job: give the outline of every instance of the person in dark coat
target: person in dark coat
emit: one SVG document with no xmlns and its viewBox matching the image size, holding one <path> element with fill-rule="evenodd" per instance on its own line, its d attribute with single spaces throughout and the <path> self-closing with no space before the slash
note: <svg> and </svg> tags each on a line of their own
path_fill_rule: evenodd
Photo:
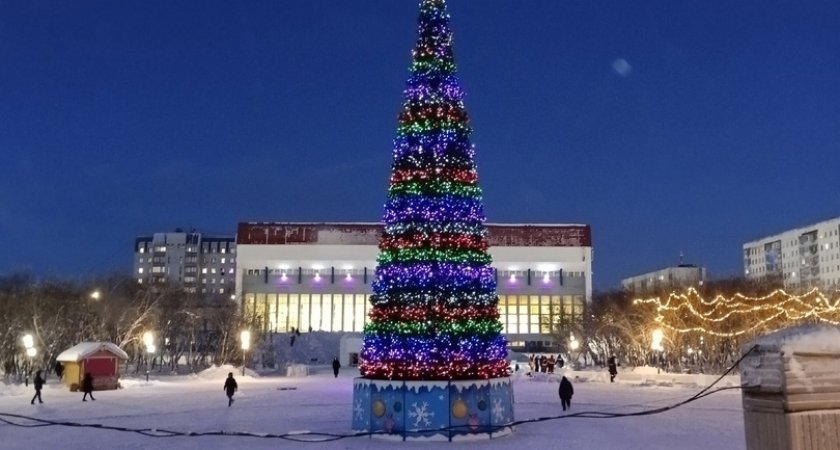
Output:
<svg viewBox="0 0 840 450">
<path fill-rule="evenodd" d="M 64 372 L 64 368 L 61 362 L 57 361 L 55 367 L 55 372 L 60 381 L 61 380 Z"/>
<path fill-rule="evenodd" d="M 570 407 L 571 399 L 574 393 L 573 387 L 570 381 L 564 376 L 563 376 L 560 381 L 558 394 L 561 400 L 563 411 Z"/>
<path fill-rule="evenodd" d="M 33 383 L 35 391 L 35 394 L 31 400 L 31 404 L 34 404 L 35 399 L 38 399 L 39 403 L 43 403 L 41 396 L 41 392 L 43 385 L 45 381 L 41 376 L 42 371 L 37 369 Z"/>
<path fill-rule="evenodd" d="M 335 358 L 332 363 L 332 367 L 334 372 L 335 377 L 337 378 L 337 375 L 338 377 L 340 366 L 341 368 L 338 358 Z"/>
<path fill-rule="evenodd" d="M 615 356 L 610 356 L 608 359 L 608 368 L 610 375 L 610 381 L 613 382 L 617 374 L 617 367 L 616 363 Z"/>
<path fill-rule="evenodd" d="M 238 386 L 236 381 L 233 377 L 232 371 L 231 373 L 229 373 L 224 385 L 224 390 L 226 394 L 229 399 L 229 408 L 234 401 L 233 397 L 234 393 L 238 390 Z"/>
<path fill-rule="evenodd" d="M 86 399 L 89 394 L 91 401 L 96 401 L 92 394 L 93 390 L 93 378 L 91 374 L 87 372 L 84 377 L 82 381 L 82 388 L 84 393 L 83 397 L 83 401 L 87 401 Z"/>
</svg>

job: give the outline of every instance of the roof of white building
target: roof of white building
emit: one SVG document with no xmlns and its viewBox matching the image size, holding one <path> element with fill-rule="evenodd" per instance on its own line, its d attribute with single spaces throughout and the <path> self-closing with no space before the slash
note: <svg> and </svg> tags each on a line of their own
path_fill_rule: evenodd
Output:
<svg viewBox="0 0 840 450">
<path fill-rule="evenodd" d="M 760 238 L 751 240 L 743 244 L 743 248 L 763 243 L 763 241 L 779 239 L 782 235 L 789 233 L 793 234 L 811 231 L 824 226 L 834 226 L 840 222 L 840 217 L 833 217 L 835 218 L 828 219 L 813 223 L 789 229 L 776 233 L 777 234 L 766 235 Z"/>
<path fill-rule="evenodd" d="M 77 362 L 101 350 L 106 350 L 123 359 L 128 359 L 128 354 L 114 344 L 109 342 L 82 342 L 66 350 L 57 356 L 57 361 L 64 362 Z"/>
</svg>

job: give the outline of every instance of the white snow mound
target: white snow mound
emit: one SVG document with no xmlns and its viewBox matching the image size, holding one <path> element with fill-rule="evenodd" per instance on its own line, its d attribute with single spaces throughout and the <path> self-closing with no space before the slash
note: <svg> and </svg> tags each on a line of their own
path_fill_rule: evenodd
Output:
<svg viewBox="0 0 840 450">
<path fill-rule="evenodd" d="M 205 380 L 221 380 L 226 379 L 229 373 L 233 373 L 234 377 L 242 377 L 242 368 L 227 364 L 219 366 L 212 366 L 194 375 L 197 378 Z M 245 368 L 245 377 L 259 377 L 259 374 L 250 369 Z"/>
</svg>

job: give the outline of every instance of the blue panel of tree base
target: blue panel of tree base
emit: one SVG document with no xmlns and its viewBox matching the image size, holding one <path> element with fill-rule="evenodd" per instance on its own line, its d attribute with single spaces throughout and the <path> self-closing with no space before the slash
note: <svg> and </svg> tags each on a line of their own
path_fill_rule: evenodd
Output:
<svg viewBox="0 0 840 450">
<path fill-rule="evenodd" d="M 374 431 L 383 431 L 389 434 L 393 434 L 405 429 L 405 387 L 396 383 L 382 386 L 373 383 L 371 386 L 371 429 Z"/>
<path fill-rule="evenodd" d="M 411 435 L 429 438 L 438 436 L 444 439 L 449 439 L 448 429 L 450 425 L 449 410 L 449 390 L 446 385 L 442 386 L 418 386 L 414 384 L 407 384 L 405 395 L 406 414 L 405 418 L 406 429 Z"/>
<path fill-rule="evenodd" d="M 364 382 L 354 382 L 353 408 L 352 429 L 355 431 L 366 431 L 370 430 L 371 408 L 371 394 L 370 396 L 371 385 L 365 379 Z"/>
<path fill-rule="evenodd" d="M 451 428 L 453 435 L 473 434 L 479 432 L 487 433 L 494 431 L 491 427 L 489 409 L 489 383 L 482 381 L 464 388 L 460 384 L 450 385 L 450 391 L 452 424 Z"/>
<path fill-rule="evenodd" d="M 496 386 L 491 385 L 489 393 L 489 404 L 490 422 L 493 426 L 497 426 L 507 424 L 513 422 L 514 418 L 513 412 L 514 396 L 514 392 L 512 388 L 512 383 L 508 383 Z"/>
<path fill-rule="evenodd" d="M 353 413 L 353 429 L 357 431 L 367 431 L 373 434 L 393 435 L 407 439 L 435 439 L 450 440 L 462 436 L 482 434 L 492 438 L 494 433 L 504 430 L 509 431 L 506 426 L 513 421 L 513 391 L 509 379 L 444 382 L 437 382 L 369 380 L 358 378 L 354 386 Z"/>
</svg>

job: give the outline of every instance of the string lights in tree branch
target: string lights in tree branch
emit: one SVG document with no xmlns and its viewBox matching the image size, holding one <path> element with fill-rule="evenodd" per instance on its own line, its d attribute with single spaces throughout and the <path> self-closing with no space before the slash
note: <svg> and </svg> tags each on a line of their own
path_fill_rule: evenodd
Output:
<svg viewBox="0 0 840 450">
<path fill-rule="evenodd" d="M 426 380 L 483 379 L 507 376 L 506 342 L 502 335 L 497 304 L 496 285 L 489 255 L 482 199 L 474 160 L 475 150 L 470 141 L 471 131 L 452 49 L 452 36 L 445 0 L 423 0 L 420 5 L 417 39 L 393 148 L 392 174 L 383 216 L 384 232 L 379 244 L 380 253 L 372 287 L 370 321 L 365 330 L 360 369 L 362 376 L 378 379 Z"/>
<path fill-rule="evenodd" d="M 731 297 L 717 296 L 710 300 L 705 299 L 692 287 L 684 293 L 672 293 L 666 298 L 636 299 L 634 303 L 640 305 L 653 305 L 656 309 L 656 321 L 666 328 L 678 333 L 688 333 L 693 332 L 722 337 L 736 337 L 761 330 L 772 331 L 794 323 L 813 321 L 840 325 L 840 294 L 834 298 L 828 297 L 818 289 L 813 289 L 803 295 L 794 295 L 782 290 L 776 290 L 766 296 L 752 297 L 736 294 Z"/>
</svg>

